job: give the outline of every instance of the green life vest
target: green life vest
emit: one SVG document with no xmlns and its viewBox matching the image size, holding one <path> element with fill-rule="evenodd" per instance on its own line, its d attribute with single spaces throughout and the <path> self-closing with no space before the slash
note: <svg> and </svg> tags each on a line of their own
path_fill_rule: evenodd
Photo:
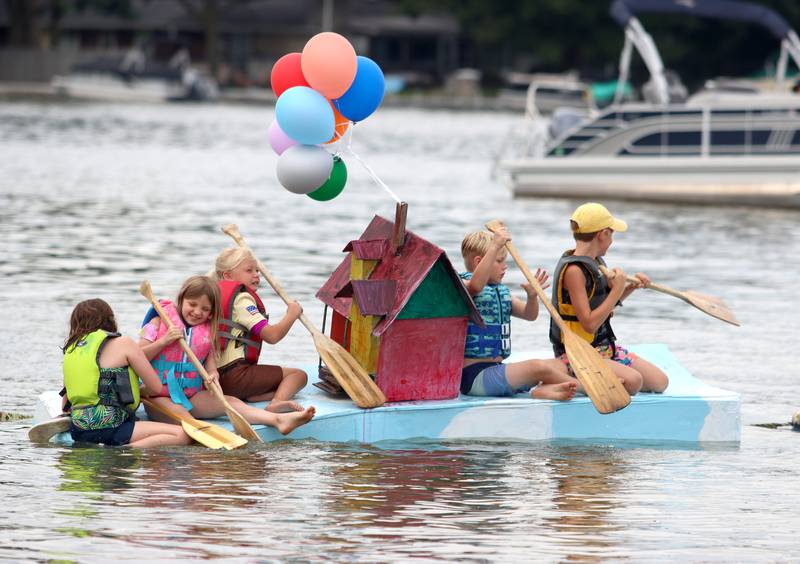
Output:
<svg viewBox="0 0 800 564">
<path fill-rule="evenodd" d="M 118 378 L 113 382 L 101 382 L 101 370 L 99 366 L 99 358 L 106 343 L 112 338 L 118 337 L 119 333 L 110 333 L 103 330 L 97 330 L 82 338 L 65 351 L 63 365 L 64 384 L 68 400 L 73 407 L 81 407 L 94 406 L 100 404 L 124 408 L 132 412 L 138 407 L 140 399 L 138 377 L 134 371 L 128 366 L 127 377 Z M 101 401 L 99 390 L 100 386 L 113 386 L 117 392 L 111 395 L 114 399 Z"/>
</svg>

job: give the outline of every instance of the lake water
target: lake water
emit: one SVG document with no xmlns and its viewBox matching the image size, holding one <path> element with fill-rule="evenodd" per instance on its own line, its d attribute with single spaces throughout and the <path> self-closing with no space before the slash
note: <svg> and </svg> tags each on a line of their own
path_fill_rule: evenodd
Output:
<svg viewBox="0 0 800 564">
<path fill-rule="evenodd" d="M 644 290 L 631 296 L 614 320 L 621 343 L 664 342 L 698 378 L 742 394 L 742 445 L 689 448 L 654 444 L 506 444 L 471 442 L 438 444 L 338 445 L 310 442 L 284 442 L 225 453 L 190 447 L 141 451 L 107 448 L 33 447 L 26 439 L 27 422 L 0 423 L 0 492 L 5 508 L 0 527 L 0 559 L 48 561 L 167 560 L 300 561 L 492 560 L 785 561 L 798 559 L 800 488 L 797 479 L 800 433 L 753 426 L 758 423 L 785 423 L 799 410 L 796 313 L 800 213 L 786 211 L 605 202 L 631 228 L 616 238 L 607 260 L 627 270 L 647 272 L 655 282 L 723 297 L 742 321 L 741 329 L 721 323 L 674 299 Z M 158 106 L 0 103 L 0 313 L 0 411 L 31 413 L 38 393 L 60 387 L 60 349 L 74 303 L 101 296 L 114 307 L 122 332 L 133 336 L 147 305 L 137 291 L 141 279 L 149 278 L 157 295 L 173 296 L 186 275 L 208 271 L 218 251 L 231 244 L 218 227 L 234 221 L 289 294 L 299 300 L 312 320 L 321 323 L 322 306 L 313 296 L 342 258 L 341 248 L 358 236 L 375 213 L 393 219 L 394 202 L 353 158 L 345 157 L 350 175 L 345 193 L 327 204 L 289 193 L 278 185 L 266 133 L 273 116 L 272 107 L 179 105 Z M 459 244 L 463 235 L 495 217 L 505 219 L 527 264 L 552 269 L 559 254 L 571 245 L 567 219 L 577 200 L 512 200 L 505 188 L 489 176 L 493 153 L 515 115 L 382 109 L 355 129 L 352 148 L 409 205 L 408 228 L 443 248 L 460 270 Z M 314 345 L 299 323 L 285 339 L 261 358 L 282 365 L 314 362 Z M 545 312 L 534 324 L 514 320 L 513 350 L 548 350 Z M 266 304 L 275 316 L 283 313 L 282 301 L 265 289 Z M 512 266 L 506 281 L 517 290 L 524 277 Z"/>
</svg>

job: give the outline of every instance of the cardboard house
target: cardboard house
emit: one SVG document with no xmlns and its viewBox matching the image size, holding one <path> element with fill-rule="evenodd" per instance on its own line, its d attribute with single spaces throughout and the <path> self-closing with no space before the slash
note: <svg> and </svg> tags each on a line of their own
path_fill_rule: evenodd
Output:
<svg viewBox="0 0 800 564">
<path fill-rule="evenodd" d="M 453 398 L 458 395 L 468 319 L 483 324 L 472 300 L 443 250 L 404 228 L 404 221 L 398 223 L 401 229 L 395 229 L 395 224 L 376 215 L 360 238 L 349 243 L 343 250 L 349 254 L 315 295 L 334 311 L 330 336 L 348 350 L 371 375 L 389 401 L 429 400 Z"/>
</svg>

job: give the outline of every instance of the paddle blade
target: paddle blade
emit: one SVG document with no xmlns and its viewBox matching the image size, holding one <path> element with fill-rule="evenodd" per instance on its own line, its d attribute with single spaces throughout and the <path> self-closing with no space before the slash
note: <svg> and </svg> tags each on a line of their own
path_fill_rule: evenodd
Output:
<svg viewBox="0 0 800 564">
<path fill-rule="evenodd" d="M 736 326 L 741 326 L 738 320 L 722 299 L 692 291 L 684 291 L 682 293 L 687 303 L 720 320 Z"/>
<path fill-rule="evenodd" d="M 609 414 L 620 410 L 630 404 L 630 396 L 609 365 L 590 344 L 570 331 L 563 332 L 565 349 L 573 371 L 597 410 L 600 414 Z"/>
<path fill-rule="evenodd" d="M 195 419 L 193 422 L 188 424 L 203 434 L 203 440 L 210 441 L 217 441 L 227 450 L 233 450 L 246 445 L 249 442 L 244 438 L 222 427 Z M 197 439 L 193 436 L 197 441 L 206 446 L 210 446 Z M 182 425 L 187 422 L 183 421 Z"/>
<path fill-rule="evenodd" d="M 237 411 L 231 406 L 225 397 L 222 388 L 217 380 L 211 387 L 210 390 L 215 397 L 222 403 L 228 417 L 237 433 L 248 440 L 254 440 L 263 443 L 263 439 L 256 432 L 248 421 Z"/>
<path fill-rule="evenodd" d="M 246 419 L 239 413 L 232 408 L 226 407 L 226 413 L 234 428 L 237 433 L 246 439 L 258 442 L 264 442 Z"/>
<path fill-rule="evenodd" d="M 44 444 L 49 442 L 51 438 L 57 434 L 68 431 L 70 423 L 70 416 L 63 415 L 53 419 L 39 423 L 31 427 L 28 432 L 28 436 L 31 441 L 35 443 Z"/>
<path fill-rule="evenodd" d="M 378 407 L 384 404 L 386 400 L 385 396 L 362 366 L 343 348 L 337 343 L 322 333 L 314 332 L 314 338 L 315 346 L 323 361 L 341 386 L 356 405 L 362 408 L 371 408 Z"/>
<path fill-rule="evenodd" d="M 190 415 L 185 415 L 157 402 L 147 398 L 142 398 L 142 402 L 148 409 L 161 414 L 175 421 L 180 423 L 189 436 L 197 442 L 212 449 L 223 448 L 230 450 L 244 446 L 248 441 L 228 430 L 213 424 L 197 420 Z"/>
<path fill-rule="evenodd" d="M 194 440 L 200 444 L 209 448 L 214 449 L 228 448 L 230 450 L 223 441 L 214 436 L 205 428 L 201 426 L 197 426 L 185 421 L 181 421 L 181 425 L 185 432 Z"/>
</svg>

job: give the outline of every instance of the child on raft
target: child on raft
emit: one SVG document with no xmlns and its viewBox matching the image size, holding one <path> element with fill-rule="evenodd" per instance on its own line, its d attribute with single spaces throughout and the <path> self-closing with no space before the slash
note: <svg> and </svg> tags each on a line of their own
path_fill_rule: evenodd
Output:
<svg viewBox="0 0 800 564">
<path fill-rule="evenodd" d="M 192 276 L 185 281 L 180 290 L 175 303 L 164 300 L 161 304 L 172 325 L 172 330 L 156 315 L 144 325 L 139 344 L 157 372 L 163 387 L 153 400 L 175 411 L 185 410 L 197 418 L 214 418 L 225 414 L 224 406 L 211 392 L 204 388 L 202 377 L 195 366 L 188 362 L 180 346 L 179 339 L 184 338 L 197 357 L 203 364 L 212 382 L 218 380 L 216 339 L 219 320 L 219 292 L 216 282 L 205 276 Z M 311 420 L 315 413 L 315 408 L 311 407 L 287 413 L 275 413 L 254 407 L 235 397 L 225 395 L 228 403 L 249 422 L 272 426 L 284 435 Z M 161 414 L 148 412 L 152 419 L 161 420 Z"/>
<path fill-rule="evenodd" d="M 110 445 L 128 445 L 141 448 L 170 445 L 189 445 L 192 441 L 180 426 L 150 421 L 137 421 L 134 415 L 140 400 L 140 394 L 160 394 L 162 384 L 142 351 L 132 339 L 119 335 L 114 314 L 109 304 L 100 299 L 90 299 L 77 304 L 71 313 L 69 335 L 63 346 L 63 369 L 65 393 L 63 408 L 70 412 L 70 432 L 74 441 Z M 145 385 L 140 392 L 139 378 Z"/>
<path fill-rule="evenodd" d="M 225 393 L 252 402 L 269 400 L 266 410 L 276 412 L 299 411 L 304 408 L 290 399 L 307 384 L 307 374 L 301 369 L 258 363 L 263 341 L 273 345 L 282 340 L 302 313 L 302 308 L 296 301 L 288 304 L 286 314 L 276 323 L 270 323 L 266 308 L 257 293 L 260 282 L 257 260 L 249 250 L 241 247 L 224 249 L 217 257 L 212 277 L 217 280 L 221 296 L 221 315 L 219 337 L 221 351 L 220 364 L 220 382 Z"/>
<path fill-rule="evenodd" d="M 612 368 L 630 394 L 640 391 L 663 392 L 668 384 L 668 377 L 662 370 L 617 344 L 610 322 L 614 309 L 636 289 L 647 286 L 652 282 L 644 273 L 636 273 L 639 283 L 628 282 L 625 273 L 617 268 L 611 269 L 612 276 L 608 279 L 599 267 L 607 265 L 603 258 L 613 241 L 613 233 L 627 231 L 627 224 L 611 215 L 607 208 L 598 203 L 587 203 L 578 207 L 572 215 L 570 223 L 576 247 L 563 253 L 555 268 L 552 302 L 569 328 L 596 348 L 601 355 L 608 360 Z M 561 331 L 551 319 L 550 338 L 555 355 L 568 367 L 569 362 L 563 345 Z"/>
<path fill-rule="evenodd" d="M 539 309 L 536 293 L 530 284 L 521 284 L 527 295 L 526 302 L 514 297 L 502 282 L 507 270 L 507 252 L 504 244 L 512 239 L 504 226 L 494 234 L 483 231 L 470 232 L 462 241 L 461 250 L 467 272 L 459 273 L 485 323 L 485 327 L 481 327 L 470 321 L 468 325 L 461 381 L 461 393 L 475 396 L 509 396 L 529 390 L 532 398 L 566 401 L 572 399 L 578 388 L 577 382 L 571 378 L 563 365 L 557 361 L 535 359 L 508 364 L 501 362 L 510 355 L 511 316 L 531 321 L 538 317 Z M 536 279 L 543 287 L 547 287 L 548 275 L 537 268 Z"/>
</svg>

